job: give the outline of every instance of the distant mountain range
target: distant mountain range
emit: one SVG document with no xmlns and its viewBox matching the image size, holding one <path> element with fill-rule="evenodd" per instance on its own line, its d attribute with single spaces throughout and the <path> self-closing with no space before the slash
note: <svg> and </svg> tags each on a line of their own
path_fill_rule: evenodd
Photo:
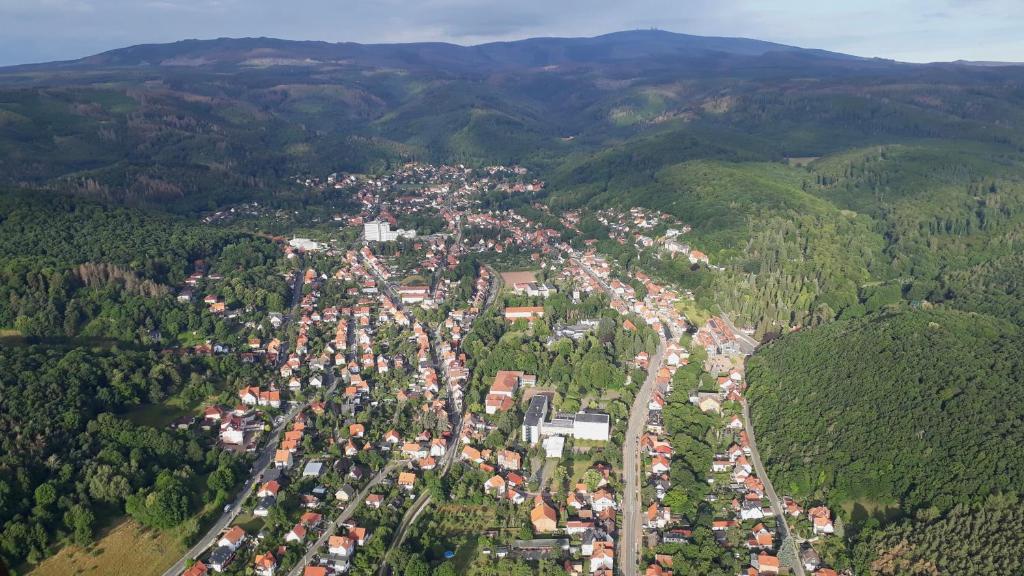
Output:
<svg viewBox="0 0 1024 576">
<path fill-rule="evenodd" d="M 198 40 L 131 46 L 71 61 L 0 68 L 0 183 L 66 189 L 114 198 L 159 199 L 161 206 L 207 206 L 270 188 L 288 174 L 370 169 L 390 161 L 412 159 L 477 163 L 522 163 L 544 173 L 612 147 L 646 147 L 642 160 L 653 167 L 679 158 L 679 147 L 661 145 L 682 136 L 698 139 L 700 150 L 765 160 L 820 156 L 849 147 L 925 137 L 984 138 L 1016 143 L 1022 67 L 975 63 L 909 64 L 741 38 L 706 37 L 640 29 L 587 38 L 539 38 L 468 46 L 440 43 L 382 44 L 334 43 L 257 38 Z"/>
<path fill-rule="evenodd" d="M 460 70 L 497 70 L 642 61 L 692 60 L 731 57 L 760 57 L 770 54 L 849 62 L 868 62 L 868 59 L 822 50 L 808 49 L 746 38 L 704 37 L 657 30 L 637 30 L 617 32 L 589 38 L 534 38 L 469 46 L 435 42 L 384 44 L 333 43 L 314 41 L 295 41 L 270 38 L 223 38 L 211 40 L 186 40 L 165 44 L 144 44 L 113 50 L 76 60 L 12 67 L 22 69 L 51 69 L 57 67 L 138 66 L 308 65 L 353 64 L 368 66 L 395 66 Z"/>
</svg>

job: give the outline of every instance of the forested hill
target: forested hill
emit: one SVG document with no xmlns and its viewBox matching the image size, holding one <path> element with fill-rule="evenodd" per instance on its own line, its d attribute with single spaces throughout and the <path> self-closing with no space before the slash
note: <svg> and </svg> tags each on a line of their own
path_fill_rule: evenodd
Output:
<svg viewBox="0 0 1024 576">
<path fill-rule="evenodd" d="M 547 177 L 570 173 L 557 181 L 573 198 L 643 181 L 663 166 L 692 158 L 780 160 L 788 156 L 810 157 L 914 138 L 959 138 L 1018 145 L 1024 68 L 902 64 L 743 39 L 697 37 L 658 31 L 635 31 L 578 39 L 542 38 L 469 47 L 440 44 L 360 45 L 257 39 L 196 40 L 126 48 L 72 62 L 0 69 L 0 183 L 46 187 L 118 201 L 146 202 L 175 210 L 194 211 L 268 194 L 293 175 L 323 175 L 335 171 L 371 171 L 410 159 L 482 164 L 519 162 Z M 602 167 L 611 148 L 615 162 L 630 161 L 613 179 Z"/>
<path fill-rule="evenodd" d="M 761 451 L 777 488 L 798 498 L 825 502 L 844 511 L 855 546 L 858 568 L 866 573 L 919 574 L 927 565 L 947 574 L 1000 574 L 1020 572 L 1024 552 L 1019 539 L 999 530 L 972 529 L 998 518 L 1003 527 L 1023 520 L 1016 503 L 1024 482 L 1024 452 L 1011 448 L 1024 444 L 1024 405 L 1018 387 L 1024 375 L 1024 340 L 1018 327 L 990 316 L 952 311 L 906 311 L 875 314 L 788 335 L 758 352 L 748 364 L 751 409 Z M 880 528 L 877 520 L 889 520 L 903 519 Z M 955 533 L 956 544 L 941 541 Z"/>
</svg>

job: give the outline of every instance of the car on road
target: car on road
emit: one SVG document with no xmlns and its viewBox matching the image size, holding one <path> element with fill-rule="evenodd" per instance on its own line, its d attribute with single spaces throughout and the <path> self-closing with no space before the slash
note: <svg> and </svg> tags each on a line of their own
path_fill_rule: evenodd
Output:
<svg viewBox="0 0 1024 576">
<path fill-rule="evenodd" d="M 231 509 L 231 504 L 228 504 L 224 506 L 223 510 L 225 513 L 230 511 Z"/>
</svg>

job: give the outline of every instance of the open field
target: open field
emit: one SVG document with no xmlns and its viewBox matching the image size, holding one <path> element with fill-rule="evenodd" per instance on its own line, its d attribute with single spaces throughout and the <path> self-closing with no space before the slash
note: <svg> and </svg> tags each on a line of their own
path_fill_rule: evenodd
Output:
<svg viewBox="0 0 1024 576">
<path fill-rule="evenodd" d="M 182 555 L 185 549 L 174 533 L 144 530 L 135 521 L 127 520 L 114 526 L 99 539 L 94 545 L 87 549 L 76 546 L 68 546 L 46 560 L 29 573 L 35 576 L 104 575 L 130 574 L 137 576 L 159 575 Z"/>
<path fill-rule="evenodd" d="M 513 272 L 502 272 L 501 275 L 502 279 L 506 285 L 510 286 L 517 283 L 532 282 L 536 282 L 536 275 L 534 271 L 515 271 Z"/>
<path fill-rule="evenodd" d="M 181 406 L 172 400 L 156 404 L 148 404 L 137 407 L 124 414 L 126 418 L 135 424 L 140 425 L 145 425 L 157 428 L 162 428 L 167 426 L 176 419 L 190 412 L 187 408 Z"/>
</svg>

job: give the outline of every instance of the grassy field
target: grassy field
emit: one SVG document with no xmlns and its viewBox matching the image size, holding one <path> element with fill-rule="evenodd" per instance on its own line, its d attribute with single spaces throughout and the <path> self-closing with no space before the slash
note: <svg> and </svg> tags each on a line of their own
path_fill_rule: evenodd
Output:
<svg viewBox="0 0 1024 576">
<path fill-rule="evenodd" d="M 134 576 L 159 575 L 185 552 L 185 548 L 174 534 L 145 530 L 133 521 L 127 520 L 114 526 L 91 547 L 87 549 L 69 545 L 28 573 L 37 576 L 104 575 L 130 574 Z"/>
<path fill-rule="evenodd" d="M 710 314 L 705 310 L 697 306 L 693 301 L 682 299 L 676 303 L 677 310 L 683 314 L 688 320 L 692 324 L 699 326 L 703 325 L 710 316 Z"/>
<path fill-rule="evenodd" d="M 148 404 L 139 406 L 126 413 L 125 417 L 134 424 L 151 426 L 157 428 L 162 428 L 167 426 L 176 419 L 190 412 L 191 408 L 184 406 L 177 398 L 171 398 L 165 402 L 157 404 Z"/>
</svg>

